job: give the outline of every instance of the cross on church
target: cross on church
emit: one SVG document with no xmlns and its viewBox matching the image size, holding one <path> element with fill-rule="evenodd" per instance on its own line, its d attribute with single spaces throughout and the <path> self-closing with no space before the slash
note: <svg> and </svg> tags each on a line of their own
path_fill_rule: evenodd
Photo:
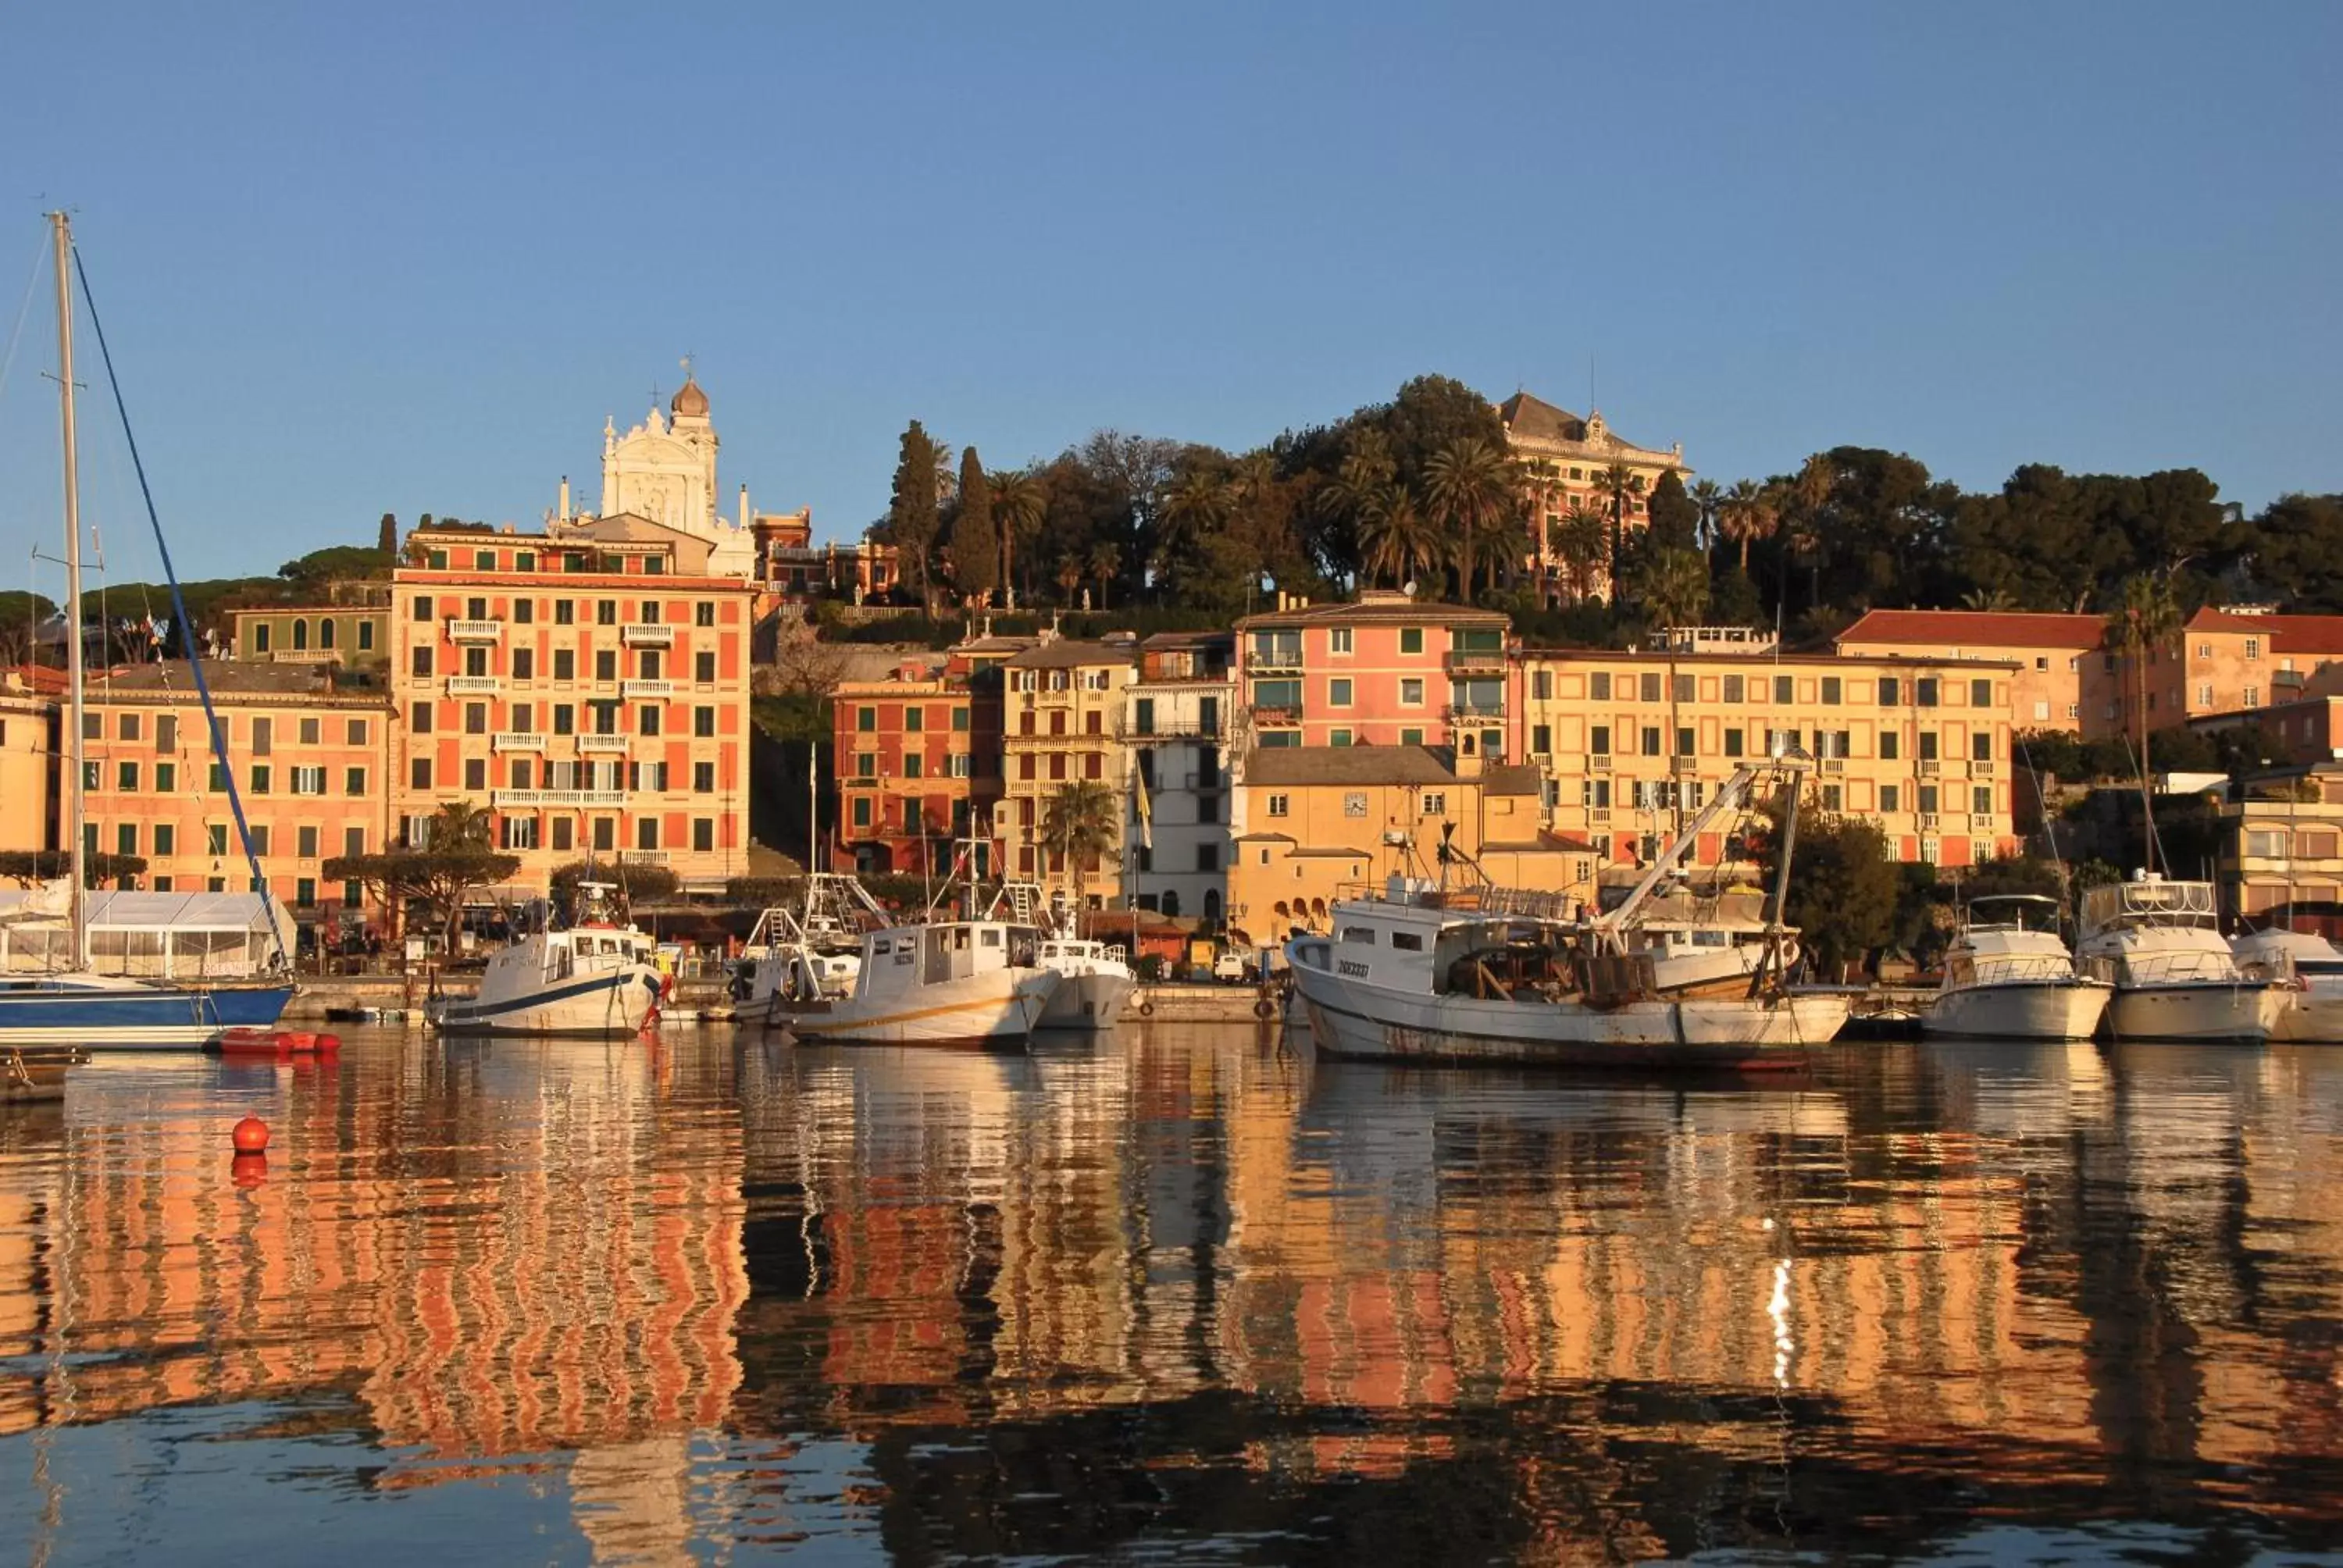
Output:
<svg viewBox="0 0 2343 1568">
<path fill-rule="evenodd" d="M 690 380 L 692 376 L 693 362 L 696 357 L 692 352 L 688 351 L 680 359 L 681 367 L 685 370 L 687 381 Z"/>
</svg>

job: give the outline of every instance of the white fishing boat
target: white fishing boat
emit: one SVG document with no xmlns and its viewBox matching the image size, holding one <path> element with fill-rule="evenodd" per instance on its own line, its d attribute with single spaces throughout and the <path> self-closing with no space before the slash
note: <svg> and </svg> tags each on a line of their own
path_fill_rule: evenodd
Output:
<svg viewBox="0 0 2343 1568">
<path fill-rule="evenodd" d="M 1981 895 L 1969 901 L 1956 939 L 1946 956 L 1944 980 L 1921 1020 L 1927 1037 L 2033 1041 L 2087 1040 L 2095 1033 L 2115 991 L 2111 981 L 2081 975 L 2056 928 L 2058 903 L 2039 894 Z"/>
<path fill-rule="evenodd" d="M 853 876 L 833 873 L 809 873 L 799 905 L 769 907 L 761 913 L 740 954 L 736 995 L 743 1019 L 761 1018 L 777 995 L 789 1000 L 841 997 L 853 992 L 861 967 L 860 950 L 863 934 L 890 924 L 892 920 Z"/>
<path fill-rule="evenodd" d="M 1752 978 L 1770 965 L 1785 971 L 1795 967 L 1798 956 L 1796 933 L 1785 928 L 1772 934 L 1763 921 L 1718 917 L 1706 920 L 1650 918 L 1628 930 L 1629 951 L 1648 953 L 1653 960 L 1654 990 L 1663 995 L 1684 997 L 1737 995 L 1745 991 Z"/>
<path fill-rule="evenodd" d="M 2343 1041 L 2343 953 L 2326 937 L 2273 928 L 2231 938 L 2232 955 L 2247 977 L 2270 981 L 2276 1004 L 2271 1020 L 2271 1040 L 2288 1043 Z"/>
<path fill-rule="evenodd" d="M 2214 886 L 2208 882 L 2168 879 L 2159 873 L 2141 870 L 2127 881 L 2099 885 L 2085 890 L 2077 956 L 2081 971 L 2113 981 L 2114 993 L 2105 1016 L 2107 1032 L 2116 1040 L 2258 1043 L 2266 1040 L 2284 1000 L 2270 981 L 2244 974 L 2221 934 Z"/>
<path fill-rule="evenodd" d="M 999 920 L 940 920 L 876 930 L 864 936 L 855 988 L 844 996 L 789 997 L 777 990 L 769 995 L 762 1020 L 801 1041 L 1023 1050 L 1062 979 L 1061 971 L 1039 964 L 1040 930 Z"/>
<path fill-rule="evenodd" d="M 1332 935 L 1306 935 L 1287 944 L 1288 965 L 1319 1050 L 1332 1056 L 1392 1060 L 1604 1067 L 1739 1069 L 1796 1065 L 1804 1050 L 1834 1039 L 1852 1008 L 1846 991 L 1801 992 L 1785 986 L 1779 959 L 1785 932 L 1777 920 L 1791 854 L 1785 852 L 1772 901 L 1770 960 L 1746 977 L 1737 996 L 1668 995 L 1660 990 L 1654 950 L 1632 942 L 1639 910 L 1654 888 L 1715 820 L 1745 803 L 1757 773 L 1743 767 L 1682 830 L 1621 905 L 1586 923 L 1566 919 L 1557 895 L 1487 886 L 1448 887 L 1445 873 L 1463 859 L 1442 846 L 1443 880 L 1394 874 L 1378 890 L 1335 902 Z M 1794 852 L 1802 756 L 1776 759 L 1789 779 L 1785 850 Z"/>
<path fill-rule="evenodd" d="M 655 1024 L 668 983 L 654 963 L 651 937 L 617 920 L 609 883 L 580 882 L 578 916 L 568 927 L 531 930 L 491 955 L 477 994 L 468 998 L 436 1000 L 427 1007 L 427 1020 L 446 1033 L 627 1038 Z"/>
<path fill-rule="evenodd" d="M 1038 1025 L 1044 1029 L 1102 1030 L 1111 1028 L 1120 1018 L 1137 983 L 1123 946 L 1067 936 L 1044 936 L 1041 942 L 1038 963 L 1061 974 L 1061 980 Z"/>
</svg>

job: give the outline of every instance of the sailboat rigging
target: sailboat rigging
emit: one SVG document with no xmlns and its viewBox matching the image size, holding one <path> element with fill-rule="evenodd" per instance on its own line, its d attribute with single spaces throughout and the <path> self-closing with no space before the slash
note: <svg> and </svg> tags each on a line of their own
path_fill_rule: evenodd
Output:
<svg viewBox="0 0 2343 1568">
<path fill-rule="evenodd" d="M 67 710 L 61 752 L 68 871 L 65 914 L 70 931 L 69 969 L 55 974 L 0 978 L 0 1045 L 65 1044 L 106 1049 L 192 1047 L 216 1043 L 230 1028 L 273 1026 L 293 992 L 290 983 L 205 986 L 97 974 L 91 966 L 88 930 L 85 748 L 86 674 L 84 641 L 75 386 L 73 361 L 73 279 L 80 266 L 65 213 L 51 213 L 59 347 L 60 428 L 66 540 Z M 192 643 L 189 661 L 209 720 L 213 753 L 225 773 L 236 822 L 283 962 L 284 944 L 252 845 L 226 754 L 225 737 Z M 171 583 L 175 614 L 183 628 L 190 625 L 166 545 L 162 558 Z M 142 467 L 137 473 L 159 547 L 163 538 Z M 119 411 L 123 400 L 100 330 L 99 343 Z M 86 273 L 80 274 L 84 297 L 88 298 Z"/>
</svg>

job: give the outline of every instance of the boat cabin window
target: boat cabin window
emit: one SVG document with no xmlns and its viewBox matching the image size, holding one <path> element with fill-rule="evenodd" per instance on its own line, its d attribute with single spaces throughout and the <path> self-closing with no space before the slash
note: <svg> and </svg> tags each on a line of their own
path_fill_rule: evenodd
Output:
<svg viewBox="0 0 2343 1568">
<path fill-rule="evenodd" d="M 883 956 L 889 954 L 891 950 L 891 944 L 889 939 L 881 938 L 874 941 L 872 950 L 874 956 Z"/>
<path fill-rule="evenodd" d="M 1423 938 L 1419 934 L 1408 932 L 1393 932 L 1392 937 L 1392 946 L 1396 950 L 1409 951 L 1422 951 L 1423 947 Z"/>
<path fill-rule="evenodd" d="M 1003 933 L 997 928 L 985 928 L 980 934 L 981 945 L 988 948 L 999 948 L 1001 944 Z"/>
<path fill-rule="evenodd" d="M 1730 945 L 1730 934 L 1723 930 L 1699 930 L 1691 933 L 1692 944 L 1696 947 L 1715 948 L 1724 948 Z"/>
<path fill-rule="evenodd" d="M 1373 945 L 1375 940 L 1375 935 L 1372 928 L 1353 927 L 1344 927 L 1342 934 L 1342 940 L 1349 943 L 1359 943 Z"/>
</svg>

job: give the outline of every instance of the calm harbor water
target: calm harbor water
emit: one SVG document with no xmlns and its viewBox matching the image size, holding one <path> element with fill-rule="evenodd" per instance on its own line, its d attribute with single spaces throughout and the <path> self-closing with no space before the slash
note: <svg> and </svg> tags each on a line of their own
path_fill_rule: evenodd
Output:
<svg viewBox="0 0 2343 1568">
<path fill-rule="evenodd" d="M 2343 1049 L 1855 1047 L 1787 1081 L 1653 1082 L 1320 1065 L 1254 1029 L 1159 1025 L 1026 1059 L 788 1048 L 685 1030 L 660 1045 L 436 1043 L 362 1030 L 323 1069 L 153 1057 L 77 1069 L 65 1105 L 0 1114 L 0 1530 L 29 1563 L 899 1561 L 1011 1558 L 1341 1563 L 1539 1561 L 2343 1562 Z M 275 1130 L 265 1174 L 230 1170 L 227 1129 L 253 1111 Z"/>
</svg>

